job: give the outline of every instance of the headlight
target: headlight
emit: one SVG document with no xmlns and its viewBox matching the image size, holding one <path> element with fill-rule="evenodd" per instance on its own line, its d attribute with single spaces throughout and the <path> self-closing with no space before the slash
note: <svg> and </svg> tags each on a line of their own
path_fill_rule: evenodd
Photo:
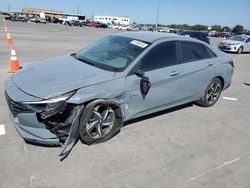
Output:
<svg viewBox="0 0 250 188">
<path fill-rule="evenodd" d="M 23 102 L 23 104 L 48 104 L 60 102 L 65 101 L 75 94 L 76 91 L 72 91 L 72 92 L 65 93 L 62 95 L 49 99 L 40 101 L 28 102 Z"/>
<path fill-rule="evenodd" d="M 65 102 L 67 100 L 72 96 L 74 95 L 76 91 L 72 91 L 72 92 L 65 93 L 59 96 L 49 99 L 40 101 L 30 102 L 23 102 L 27 107 L 27 108 L 31 109 L 36 112 L 40 114 L 40 118 L 41 117 L 44 119 L 55 115 L 62 111 L 64 111 L 67 105 Z"/>
</svg>

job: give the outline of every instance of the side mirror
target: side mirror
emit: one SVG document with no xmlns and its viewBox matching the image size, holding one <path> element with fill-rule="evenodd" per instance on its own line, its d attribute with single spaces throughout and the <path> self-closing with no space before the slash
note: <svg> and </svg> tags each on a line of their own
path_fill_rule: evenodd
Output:
<svg viewBox="0 0 250 188">
<path fill-rule="evenodd" d="M 145 77 L 145 73 L 141 70 L 139 69 L 133 73 L 135 74 L 135 75 L 141 78 Z"/>
<path fill-rule="evenodd" d="M 149 91 L 151 86 L 151 84 L 148 77 L 144 75 L 146 74 L 141 70 L 138 70 L 133 73 L 140 78 L 141 78 L 140 84 L 140 88 L 143 99 L 145 99 L 145 98 Z"/>
</svg>

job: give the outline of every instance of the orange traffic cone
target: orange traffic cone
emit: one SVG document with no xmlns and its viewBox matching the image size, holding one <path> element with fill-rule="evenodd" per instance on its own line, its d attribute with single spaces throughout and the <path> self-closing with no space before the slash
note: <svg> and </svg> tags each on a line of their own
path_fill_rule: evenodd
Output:
<svg viewBox="0 0 250 188">
<path fill-rule="evenodd" d="M 4 33 L 7 37 L 8 30 L 6 25 L 4 28 Z"/>
<path fill-rule="evenodd" d="M 13 42 L 11 37 L 8 31 L 7 34 L 7 40 L 6 44 L 9 45 L 13 45 Z"/>
<path fill-rule="evenodd" d="M 20 64 L 19 66 L 19 62 L 16 55 L 16 51 L 14 46 L 12 46 L 11 52 L 11 56 L 10 67 L 8 71 L 10 73 L 14 73 L 21 69 Z"/>
</svg>

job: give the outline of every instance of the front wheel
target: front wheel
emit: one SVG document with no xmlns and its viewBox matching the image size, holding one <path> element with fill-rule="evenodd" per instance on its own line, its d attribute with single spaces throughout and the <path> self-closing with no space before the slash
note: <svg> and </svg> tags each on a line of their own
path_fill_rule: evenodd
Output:
<svg viewBox="0 0 250 188">
<path fill-rule="evenodd" d="M 89 145 L 93 143 L 99 143 L 107 141 L 120 131 L 120 129 L 122 125 L 122 117 L 120 108 L 116 105 L 111 102 L 101 101 L 95 101 L 88 104 L 83 111 L 81 116 L 79 128 L 79 133 L 81 138 L 83 142 Z"/>
<path fill-rule="evenodd" d="M 199 104 L 202 106 L 207 107 L 209 107 L 215 104 L 218 100 L 222 91 L 223 87 L 222 82 L 219 78 L 214 78 L 216 79 L 213 79 L 207 87 L 205 91 L 204 95 L 198 103 Z"/>
<path fill-rule="evenodd" d="M 243 53 L 243 47 L 242 46 L 238 49 L 237 53 L 239 54 Z"/>
</svg>

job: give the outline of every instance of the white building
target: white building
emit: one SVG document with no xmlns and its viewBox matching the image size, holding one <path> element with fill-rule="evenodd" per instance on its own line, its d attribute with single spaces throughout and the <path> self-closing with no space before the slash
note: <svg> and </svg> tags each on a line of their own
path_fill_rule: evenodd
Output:
<svg viewBox="0 0 250 188">
<path fill-rule="evenodd" d="M 130 19 L 129 17 L 125 17 L 124 15 L 124 17 L 112 16 L 94 16 L 94 21 L 103 23 L 108 24 L 113 24 L 128 25 L 130 24 Z"/>
</svg>

